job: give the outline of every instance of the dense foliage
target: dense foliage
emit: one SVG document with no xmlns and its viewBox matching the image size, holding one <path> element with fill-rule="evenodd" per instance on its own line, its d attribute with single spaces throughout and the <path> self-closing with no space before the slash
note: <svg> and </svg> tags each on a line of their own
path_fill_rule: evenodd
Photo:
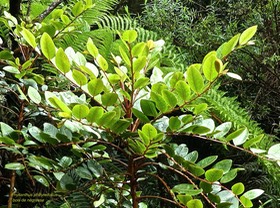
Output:
<svg viewBox="0 0 280 208">
<path fill-rule="evenodd" d="M 218 47 L 204 56 L 200 63 L 190 64 L 188 68 L 176 68 L 176 62 L 172 61 L 179 49 L 166 44 L 163 39 L 151 39 L 155 34 L 144 30 L 130 19 L 106 16 L 116 3 L 114 0 L 87 1 L 71 1 L 65 4 L 61 1 L 52 12 L 46 5 L 39 9 L 31 3 L 23 6 L 23 14 L 31 14 L 21 18 L 19 12 L 15 17 L 4 10 L 0 22 L 1 27 L 0 78 L 1 92 L 0 154 L 1 194 L 0 203 L 9 207 L 42 207 L 144 207 L 243 207 L 264 206 L 270 202 L 254 200 L 265 192 L 259 188 L 248 189 L 237 175 L 245 168 L 234 166 L 235 159 L 222 155 L 233 150 L 238 151 L 248 157 L 255 157 L 279 169 L 280 144 L 273 144 L 264 149 L 259 149 L 259 144 L 265 135 L 258 132 L 250 132 L 250 127 L 243 125 L 238 126 L 229 120 L 222 122 L 211 114 L 211 101 L 217 91 L 214 85 L 226 75 L 239 78 L 229 70 L 227 59 L 236 51 L 250 47 L 258 26 L 252 26 L 240 33 L 231 37 Z M 119 25 L 119 30 L 105 25 L 124 23 Z M 216 115 L 222 112 L 222 108 L 216 108 Z M 134 25 L 134 29 L 123 27 Z"/>
</svg>

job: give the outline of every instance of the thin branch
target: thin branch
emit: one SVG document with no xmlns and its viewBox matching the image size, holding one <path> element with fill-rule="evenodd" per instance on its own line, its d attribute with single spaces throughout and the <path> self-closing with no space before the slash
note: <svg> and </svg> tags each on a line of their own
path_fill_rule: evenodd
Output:
<svg viewBox="0 0 280 208">
<path fill-rule="evenodd" d="M 38 19 L 40 22 L 44 20 L 51 12 L 63 2 L 65 1 L 63 0 L 59 0 L 52 2 L 50 6 L 38 16 L 34 19 Z"/>
</svg>

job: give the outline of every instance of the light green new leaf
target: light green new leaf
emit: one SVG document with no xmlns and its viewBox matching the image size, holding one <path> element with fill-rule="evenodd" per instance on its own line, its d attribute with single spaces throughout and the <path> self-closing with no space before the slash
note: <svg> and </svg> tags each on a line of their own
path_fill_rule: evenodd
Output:
<svg viewBox="0 0 280 208">
<path fill-rule="evenodd" d="M 130 126 L 131 122 L 131 120 L 127 119 L 121 119 L 119 120 L 110 127 L 114 132 L 118 134 L 123 132 Z"/>
<path fill-rule="evenodd" d="M 134 73 L 139 72 L 140 72 L 140 70 L 144 68 L 146 64 L 146 60 L 147 61 L 145 56 L 142 56 L 133 61 L 133 67 Z"/>
<path fill-rule="evenodd" d="M 83 1 L 81 1 L 77 2 L 73 7 L 72 10 L 72 14 L 76 17 L 80 15 L 84 10 L 84 5 Z"/>
<path fill-rule="evenodd" d="M 157 130 L 149 123 L 147 124 L 145 124 L 142 128 L 142 133 L 145 133 L 143 134 L 151 140 L 154 139 L 157 135 Z"/>
<path fill-rule="evenodd" d="M 97 57 L 99 53 L 97 48 L 93 42 L 91 38 L 89 38 L 86 45 L 87 47 L 88 52 L 95 58 Z"/>
<path fill-rule="evenodd" d="M 211 168 L 213 169 L 210 169 L 205 172 L 205 176 L 206 180 L 210 181 L 208 182 L 213 182 L 217 181 L 222 178 L 223 174 L 223 170 L 219 169 Z"/>
<path fill-rule="evenodd" d="M 34 48 L 36 48 L 37 45 L 35 37 L 30 31 L 24 28 L 23 28 L 21 32 L 21 33 L 23 37 L 27 42 L 29 45 L 30 45 Z"/>
<path fill-rule="evenodd" d="M 181 80 L 180 80 L 176 83 L 175 87 L 175 91 L 178 95 L 178 96 L 182 98 L 182 100 L 187 101 L 190 99 L 191 91 L 190 92 L 190 87 L 185 81 Z"/>
<path fill-rule="evenodd" d="M 206 58 L 203 61 L 202 68 L 205 78 L 211 82 L 215 80 L 217 78 L 219 70 L 218 72 L 215 65 L 215 64 L 217 57 L 216 58 L 216 53 L 212 53 L 212 54 L 208 56 L 206 54 Z"/>
<path fill-rule="evenodd" d="M 120 46 L 119 47 L 119 51 L 122 58 L 122 59 L 127 66 L 130 66 L 131 65 L 130 60 L 128 56 L 126 51 Z"/>
<path fill-rule="evenodd" d="M 44 32 L 40 40 L 40 44 L 43 55 L 49 60 L 53 58 L 55 55 L 56 50 L 55 47 L 54 43 L 52 39 L 49 35 L 48 33 Z"/>
<path fill-rule="evenodd" d="M 14 145 L 15 143 L 16 142 L 12 139 L 6 136 L 1 137 L 0 135 L 0 142 L 8 145 Z"/>
<path fill-rule="evenodd" d="M 240 202 L 241 201 L 243 206 L 247 208 L 253 207 L 253 205 L 252 201 L 244 196 L 241 196 L 240 198 Z"/>
<path fill-rule="evenodd" d="M 41 96 L 37 90 L 31 86 L 29 86 L 28 91 L 28 93 L 27 91 L 29 97 L 34 103 L 39 104 L 41 101 Z"/>
<path fill-rule="evenodd" d="M 258 136 L 251 139 L 250 139 L 243 144 L 244 149 L 245 148 L 248 148 L 259 142 L 263 139 L 264 135 L 265 134 L 260 134 L 262 135 L 258 135 Z"/>
<path fill-rule="evenodd" d="M 129 30 L 125 31 L 122 35 L 122 39 L 127 42 L 130 43 L 131 43 L 135 41 L 138 35 L 136 31 L 134 30 Z"/>
<path fill-rule="evenodd" d="M 242 185 L 244 184 L 240 182 L 235 184 L 231 187 L 232 192 L 236 195 L 239 195 L 243 193 L 245 189 L 244 185 Z"/>
<path fill-rule="evenodd" d="M 201 200 L 197 199 L 193 199 L 187 202 L 187 207 L 190 208 L 203 208 L 203 202 L 202 204 Z"/>
<path fill-rule="evenodd" d="M 138 43 L 134 46 L 133 47 L 131 52 L 133 57 L 147 56 L 149 51 L 149 48 L 148 48 L 146 43 L 142 42 Z"/>
<path fill-rule="evenodd" d="M 53 105 L 61 110 L 61 111 L 71 114 L 72 112 L 66 104 L 62 101 L 56 97 L 51 97 L 50 99 L 49 97 L 49 102 Z"/>
<path fill-rule="evenodd" d="M 21 170 L 25 169 L 24 165 L 20 163 L 16 162 L 12 163 L 9 163 L 5 165 L 5 169 L 14 170 Z"/>
<path fill-rule="evenodd" d="M 227 42 L 221 45 L 217 50 L 217 57 L 221 59 L 225 58 L 227 56 L 233 51 L 237 44 L 239 40 L 240 34 L 238 34 L 233 37 Z"/>
<path fill-rule="evenodd" d="M 75 69 L 72 71 L 72 76 L 73 78 L 79 86 L 83 86 L 83 85 L 87 84 L 88 81 L 87 78 L 82 72 Z"/>
<path fill-rule="evenodd" d="M 239 45 L 243 45 L 247 44 L 247 43 L 255 34 L 257 30 L 257 26 L 255 26 L 257 25 L 253 26 L 245 30 L 240 36 L 239 41 Z"/>
<path fill-rule="evenodd" d="M 116 104 L 117 98 L 118 100 L 118 95 L 114 93 L 106 93 L 102 95 L 101 98 L 102 104 L 106 106 L 111 106 L 115 104 Z"/>
<path fill-rule="evenodd" d="M 103 83 L 101 79 L 95 79 L 91 80 L 88 84 L 88 89 L 89 93 L 93 96 L 95 96 L 99 94 L 103 91 L 104 87 Z"/>
<path fill-rule="evenodd" d="M 56 54 L 55 59 L 55 63 L 57 67 L 61 72 L 65 74 L 66 73 L 70 71 L 70 62 L 67 56 L 62 48 L 59 48 Z"/>
<path fill-rule="evenodd" d="M 87 106 L 83 104 L 77 104 L 79 105 L 75 105 L 72 110 L 72 111 L 73 117 L 74 115 L 77 119 L 81 119 L 84 118 L 89 114 L 89 110 L 88 106 Z"/>
<path fill-rule="evenodd" d="M 201 74 L 195 65 L 191 65 L 187 70 L 187 80 L 192 90 L 198 94 L 202 93 L 203 89 L 204 89 L 204 85 L 203 78 Z"/>
<path fill-rule="evenodd" d="M 150 80 L 150 79 L 146 77 L 142 77 L 138 79 L 137 79 L 135 83 L 134 84 L 134 89 L 142 89 L 142 88 L 147 86 L 149 84 Z"/>
<path fill-rule="evenodd" d="M 108 68 L 108 64 L 106 60 L 102 55 L 98 54 L 96 58 L 96 60 L 100 68 L 104 71 L 106 71 Z"/>
</svg>

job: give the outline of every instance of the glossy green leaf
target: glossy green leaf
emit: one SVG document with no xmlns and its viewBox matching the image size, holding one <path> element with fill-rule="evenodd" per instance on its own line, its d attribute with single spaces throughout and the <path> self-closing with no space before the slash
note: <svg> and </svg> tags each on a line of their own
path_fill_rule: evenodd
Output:
<svg viewBox="0 0 280 208">
<path fill-rule="evenodd" d="M 5 169 L 14 170 L 21 170 L 25 169 L 25 168 L 23 164 L 16 162 L 11 163 L 5 164 Z"/>
<path fill-rule="evenodd" d="M 203 168 L 204 168 L 210 165 L 217 160 L 218 156 L 209 156 L 201 160 L 197 163 L 197 165 Z"/>
<path fill-rule="evenodd" d="M 138 43 L 134 46 L 133 47 L 131 52 L 133 56 L 134 57 L 147 56 L 149 51 L 148 47 L 147 47 L 146 43 L 142 42 L 141 42 L 139 43 Z"/>
<path fill-rule="evenodd" d="M 96 58 L 96 60 L 98 64 L 98 65 L 103 71 L 107 71 L 108 67 L 108 64 L 106 60 L 103 56 L 99 54 Z"/>
<path fill-rule="evenodd" d="M 144 56 L 142 56 L 133 61 L 133 69 L 134 73 L 140 72 L 140 70 L 144 68 L 146 66 L 147 62 L 147 58 Z"/>
<path fill-rule="evenodd" d="M 199 185 L 200 188 L 202 188 L 204 193 L 210 193 L 213 189 L 212 188 L 212 184 L 211 183 L 207 183 L 203 181 L 201 181 Z"/>
<path fill-rule="evenodd" d="M 119 47 L 119 51 L 122 58 L 122 59 L 127 66 L 130 66 L 131 65 L 130 60 L 127 54 L 126 50 L 124 50 L 120 45 Z"/>
<path fill-rule="evenodd" d="M 174 93 L 173 93 L 168 90 L 163 90 L 162 93 L 162 95 L 167 104 L 172 108 L 176 106 L 177 104 L 177 99 Z"/>
<path fill-rule="evenodd" d="M 179 96 L 180 98 L 181 96 L 182 100 L 187 101 L 190 99 L 191 91 L 190 92 L 190 87 L 185 81 L 181 80 L 177 82 L 175 86 L 175 91 Z"/>
<path fill-rule="evenodd" d="M 236 46 L 239 40 L 240 34 L 238 34 L 236 35 L 229 40 L 229 41 L 225 43 L 217 50 L 217 54 L 221 54 L 217 57 L 221 59 L 222 59 L 229 55 L 234 49 Z"/>
<path fill-rule="evenodd" d="M 247 44 L 247 43 L 255 34 L 257 30 L 257 26 L 255 26 L 257 25 L 253 26 L 245 30 L 240 36 L 239 41 L 239 45 L 243 45 Z"/>
<path fill-rule="evenodd" d="M 151 97 L 151 101 L 152 99 L 155 103 L 158 110 L 159 108 L 160 112 L 162 112 L 163 113 L 167 111 L 168 109 L 167 103 L 166 102 L 162 96 L 157 93 L 156 93 L 152 91 L 150 95 Z"/>
<path fill-rule="evenodd" d="M 249 133 L 247 128 L 242 128 L 240 129 L 239 129 L 232 133 L 226 137 L 226 141 L 231 141 L 232 139 L 235 146 L 240 145 L 244 143 L 245 143 L 245 142 L 248 138 Z"/>
<path fill-rule="evenodd" d="M 232 192 L 236 195 L 239 195 L 243 193 L 245 189 L 244 185 L 242 185 L 244 184 L 240 182 L 235 184 L 231 187 Z"/>
<path fill-rule="evenodd" d="M 41 101 L 41 96 L 37 90 L 31 86 L 28 87 L 28 92 L 27 92 L 29 97 L 34 103 L 39 104 Z"/>
<path fill-rule="evenodd" d="M 66 73 L 70 71 L 70 62 L 67 56 L 62 48 L 59 48 L 56 54 L 55 58 L 55 62 L 57 67 L 61 72 L 65 74 Z"/>
<path fill-rule="evenodd" d="M 189 201 L 188 200 L 187 207 L 190 208 L 203 208 L 203 202 L 202 204 L 201 200 L 197 199 L 193 199 Z"/>
<path fill-rule="evenodd" d="M 201 113 L 207 109 L 208 107 L 207 103 L 201 103 L 197 105 L 196 105 L 194 109 L 193 113 L 197 115 Z"/>
<path fill-rule="evenodd" d="M 68 106 L 62 101 L 56 97 L 52 97 L 50 98 L 49 99 L 49 100 L 51 103 L 52 104 L 56 107 L 60 109 L 61 111 L 71 114 L 72 112 Z"/>
<path fill-rule="evenodd" d="M 142 88 L 147 86 L 149 84 L 150 80 L 150 79 L 146 77 L 142 77 L 138 79 L 137 79 L 135 83 L 134 84 L 134 89 L 142 89 Z"/>
<path fill-rule="evenodd" d="M 187 80 L 192 90 L 198 94 L 199 94 L 203 92 L 204 86 L 203 78 L 197 67 L 195 65 L 191 65 L 187 70 Z"/>
<path fill-rule="evenodd" d="M 93 123 L 97 121 L 103 116 L 104 112 L 103 108 L 98 106 L 93 106 L 95 107 L 90 108 L 89 112 L 86 118 L 89 121 L 87 122 Z"/>
<path fill-rule="evenodd" d="M 111 123 L 112 125 L 114 117 L 116 116 L 116 112 L 114 111 L 110 111 L 105 113 L 104 113 L 102 117 L 98 120 L 95 122 L 100 126 L 105 126 Z"/>
<path fill-rule="evenodd" d="M 169 120 L 169 128 L 173 131 L 174 131 L 178 130 L 181 126 L 181 122 L 179 118 L 177 117 L 171 117 Z"/>
<path fill-rule="evenodd" d="M 86 117 L 89 113 L 89 109 L 88 106 L 87 106 L 83 104 L 77 104 L 79 105 L 75 105 L 72 110 L 72 112 L 73 116 L 77 118 L 77 119 L 81 119 Z"/>
<path fill-rule="evenodd" d="M 224 137 L 230 130 L 232 126 L 232 123 L 231 122 L 227 122 L 220 124 L 217 128 L 216 126 L 215 132 L 218 132 L 214 134 L 213 137 L 217 139 L 220 139 Z"/>
<path fill-rule="evenodd" d="M 99 94 L 103 91 L 104 87 L 103 83 L 101 79 L 95 79 L 91 80 L 88 84 L 88 89 L 89 93 L 93 96 L 95 96 Z"/>
<path fill-rule="evenodd" d="M 223 170 L 224 174 L 228 172 L 230 169 L 232 165 L 232 160 L 230 159 L 225 159 L 221 161 L 220 161 L 213 166 L 213 168 L 214 168 L 218 169 Z"/>
<path fill-rule="evenodd" d="M 239 169 L 233 169 L 229 171 L 221 178 L 220 182 L 223 183 L 227 183 L 231 181 L 236 178 L 238 170 Z"/>
<path fill-rule="evenodd" d="M 260 189 L 254 189 L 250 190 L 243 194 L 243 196 L 251 200 L 252 200 L 258 197 L 264 193 L 264 191 Z"/>
<path fill-rule="evenodd" d="M 54 43 L 52 39 L 49 35 L 48 33 L 44 32 L 40 40 L 40 44 L 43 55 L 49 60 L 52 59 L 55 55 L 56 49 Z"/>
<path fill-rule="evenodd" d="M 27 42 L 28 44 L 34 48 L 36 48 L 37 45 L 35 37 L 30 31 L 24 28 L 23 28 L 21 32 L 21 33 L 23 37 Z"/>
<path fill-rule="evenodd" d="M 115 123 L 114 124 L 114 125 L 110 127 L 114 132 L 118 134 L 123 132 L 128 129 L 128 128 L 131 124 L 131 120 L 125 119 L 121 119 L 119 120 Z"/>
<path fill-rule="evenodd" d="M 0 142 L 8 145 L 12 145 L 16 143 L 14 140 L 6 136 L 1 136 L 0 138 Z"/>
<path fill-rule="evenodd" d="M 258 143 L 264 138 L 264 134 L 260 134 L 262 135 L 259 135 L 255 137 L 250 139 L 243 144 L 244 149 L 245 148 L 248 148 L 256 144 L 257 143 Z"/>
<path fill-rule="evenodd" d="M 13 66 L 7 66 L 3 67 L 3 69 L 4 70 L 10 73 L 15 74 L 20 74 L 20 73 L 19 69 Z"/>
<path fill-rule="evenodd" d="M 76 170 L 76 172 L 78 175 L 79 176 L 83 179 L 91 180 L 93 179 L 92 174 L 88 169 L 87 167 L 78 167 Z"/>
<path fill-rule="evenodd" d="M 223 170 L 219 169 L 211 168 L 213 169 L 210 169 L 205 172 L 205 176 L 206 180 L 207 180 L 211 182 L 213 182 L 217 181 L 222 178 L 223 174 Z"/>
<path fill-rule="evenodd" d="M 142 130 L 143 134 L 151 140 L 155 138 L 157 135 L 157 131 L 154 126 L 153 126 L 149 123 L 147 124 L 145 124 L 142 128 Z"/>
<path fill-rule="evenodd" d="M 118 95 L 114 93 L 106 93 L 101 96 L 102 104 L 106 106 L 114 106 L 112 105 L 116 104 L 118 97 Z"/>
<path fill-rule="evenodd" d="M 181 204 L 182 202 L 183 205 L 187 205 L 187 202 L 191 200 L 193 198 L 191 196 L 186 194 L 187 195 L 178 194 L 177 197 Z"/>
<path fill-rule="evenodd" d="M 135 116 L 143 122 L 146 123 L 150 122 L 149 118 L 143 113 L 140 111 L 134 108 L 132 110 L 133 115 Z"/>
<path fill-rule="evenodd" d="M 152 101 L 143 99 L 140 101 L 140 105 L 143 113 L 147 116 L 151 116 L 156 117 L 158 113 L 157 112 L 155 105 L 156 104 Z"/>
<path fill-rule="evenodd" d="M 127 42 L 130 43 L 134 42 L 136 39 L 138 35 L 136 31 L 134 30 L 126 30 L 128 31 L 124 31 L 124 33 L 122 35 L 122 39 Z"/>
<path fill-rule="evenodd" d="M 91 38 L 89 38 L 86 45 L 88 52 L 95 58 L 98 56 L 99 52 L 97 48 L 93 42 Z"/>
<path fill-rule="evenodd" d="M 36 181 L 40 183 L 46 187 L 50 187 L 48 186 L 50 185 L 48 181 L 44 176 L 40 175 L 36 175 L 34 176 L 33 176 Z"/>
<path fill-rule="evenodd" d="M 59 161 L 59 165 L 60 165 L 64 168 L 68 168 L 72 163 L 73 162 L 72 158 L 67 156 L 63 156 Z"/>
<path fill-rule="evenodd" d="M 7 124 L 3 122 L 0 122 L 0 126 L 1 134 L 0 135 L 4 136 L 8 136 L 9 135 L 13 132 L 14 132 L 14 129 L 10 126 Z"/>
<path fill-rule="evenodd" d="M 73 78 L 79 86 L 83 86 L 83 85 L 87 84 L 88 81 L 86 75 L 80 71 L 75 69 L 72 71 L 72 76 Z"/>
<path fill-rule="evenodd" d="M 216 58 L 217 60 L 216 54 L 212 53 L 212 54 L 208 56 L 206 54 L 206 58 L 203 61 L 202 68 L 205 78 L 211 82 L 215 80 L 216 79 L 218 75 L 218 71 L 216 69 L 215 64 Z"/>
</svg>

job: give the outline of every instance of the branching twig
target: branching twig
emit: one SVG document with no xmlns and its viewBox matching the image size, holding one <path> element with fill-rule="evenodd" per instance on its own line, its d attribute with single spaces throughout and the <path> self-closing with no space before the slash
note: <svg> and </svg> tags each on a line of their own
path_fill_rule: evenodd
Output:
<svg viewBox="0 0 280 208">
<path fill-rule="evenodd" d="M 55 1 L 43 12 L 36 18 L 34 19 L 38 19 L 40 22 L 44 19 L 57 7 L 63 2 L 65 1 L 63 0 L 59 0 Z"/>
</svg>

